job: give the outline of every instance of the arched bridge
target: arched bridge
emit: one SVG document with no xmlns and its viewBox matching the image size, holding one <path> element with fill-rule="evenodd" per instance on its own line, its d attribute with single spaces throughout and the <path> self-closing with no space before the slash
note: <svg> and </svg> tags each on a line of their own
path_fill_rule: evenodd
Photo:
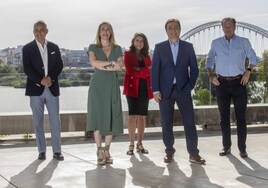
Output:
<svg viewBox="0 0 268 188">
<path fill-rule="evenodd" d="M 210 45 L 211 41 L 216 38 L 223 35 L 223 33 L 221 27 L 221 21 L 213 21 L 198 26 L 192 29 L 181 36 L 181 39 L 189 41 L 193 43 L 197 54 L 205 54 L 208 52 Z M 262 56 L 261 55 L 265 49 L 268 49 L 268 31 L 264 29 L 254 25 L 247 23 L 238 21 L 236 24 L 237 29 L 236 30 L 236 34 L 240 35 L 241 36 L 249 38 L 250 41 L 252 45 L 258 56 Z"/>
</svg>

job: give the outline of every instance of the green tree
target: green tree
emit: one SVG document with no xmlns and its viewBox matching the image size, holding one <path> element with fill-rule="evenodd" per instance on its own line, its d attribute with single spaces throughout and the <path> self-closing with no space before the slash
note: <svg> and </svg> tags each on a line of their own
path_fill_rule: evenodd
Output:
<svg viewBox="0 0 268 188">
<path fill-rule="evenodd" d="M 17 72 L 20 73 L 24 73 L 24 69 L 23 64 L 19 64 L 17 68 L 16 69 Z"/>
<path fill-rule="evenodd" d="M 84 81 L 89 81 L 91 78 L 92 73 L 91 73 L 87 70 L 80 70 L 77 76 L 78 78 Z"/>
<path fill-rule="evenodd" d="M 261 103 L 262 101 L 262 95 L 263 89 L 260 85 L 258 81 L 250 81 L 247 86 L 248 92 L 248 103 L 252 104 Z M 252 74 L 251 77 L 257 73 L 250 73 Z"/>
<path fill-rule="evenodd" d="M 210 91 L 209 93 L 208 89 L 205 88 L 197 90 L 193 97 L 194 101 L 195 99 L 195 104 L 198 105 L 209 105 L 210 101 Z"/>
<path fill-rule="evenodd" d="M 16 73 L 16 69 L 10 65 L 8 64 L 3 64 L 5 65 L 0 65 L 0 73 L 3 74 L 15 74 Z"/>
<path fill-rule="evenodd" d="M 263 86 L 261 87 L 262 91 L 261 93 L 262 97 L 264 103 L 266 103 L 268 99 L 268 50 L 265 50 L 262 56 L 262 59 L 258 67 L 258 73 L 259 71 L 258 77 L 259 85 Z"/>
<path fill-rule="evenodd" d="M 198 58 L 199 75 L 194 90 L 193 98 L 195 99 L 196 106 L 197 105 L 208 105 L 213 104 L 216 102 L 216 98 L 214 92 L 214 88 L 210 82 L 210 81 L 207 75 L 205 67 L 206 57 L 205 56 Z"/>
<path fill-rule="evenodd" d="M 17 73 L 16 69 L 10 65 L 8 64 L 3 64 L 5 65 L 0 65 L 0 85 L 3 86 L 9 86 L 20 87 L 21 84 L 23 84 L 23 79 L 21 79 L 21 75 Z"/>
</svg>

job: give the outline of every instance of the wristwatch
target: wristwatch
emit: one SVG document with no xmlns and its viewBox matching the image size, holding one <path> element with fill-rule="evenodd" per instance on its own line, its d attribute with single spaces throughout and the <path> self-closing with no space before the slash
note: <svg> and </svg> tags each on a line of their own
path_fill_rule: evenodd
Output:
<svg viewBox="0 0 268 188">
<path fill-rule="evenodd" d="M 246 70 L 251 72 L 253 70 L 251 68 L 247 68 Z"/>
</svg>

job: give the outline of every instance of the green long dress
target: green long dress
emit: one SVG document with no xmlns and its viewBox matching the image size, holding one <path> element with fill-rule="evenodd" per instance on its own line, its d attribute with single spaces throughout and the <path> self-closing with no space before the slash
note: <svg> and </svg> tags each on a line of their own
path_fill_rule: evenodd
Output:
<svg viewBox="0 0 268 188">
<path fill-rule="evenodd" d="M 91 78 L 89 85 L 88 98 L 87 128 L 87 131 L 94 131 L 99 130 L 102 135 L 112 135 L 119 134 L 123 133 L 123 121 L 120 91 L 117 72 L 113 71 L 103 71 L 95 68 L 95 71 Z M 89 46 L 88 52 L 91 51 L 95 54 L 97 60 L 110 61 L 116 61 L 119 57 L 123 56 L 122 52 L 121 47 L 117 45 L 111 49 L 110 57 L 106 57 L 105 53 L 103 52 L 102 48 L 98 48 L 94 43 Z"/>
</svg>

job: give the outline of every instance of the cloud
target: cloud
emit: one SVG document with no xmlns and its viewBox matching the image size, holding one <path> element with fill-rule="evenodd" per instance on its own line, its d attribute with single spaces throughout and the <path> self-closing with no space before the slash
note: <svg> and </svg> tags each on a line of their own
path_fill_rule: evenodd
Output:
<svg viewBox="0 0 268 188">
<path fill-rule="evenodd" d="M 180 19 L 182 26 L 182 34 L 195 27 L 201 24 L 215 20 L 219 20 L 226 16 L 234 16 L 240 21 L 248 21 L 252 24 L 257 25 L 268 29 L 268 17 L 267 13 L 268 1 L 260 1 L 263 3 L 257 3 L 253 1 L 245 0 L 242 7 L 240 1 L 228 0 L 223 1 L 207 0 L 199 1 L 201 0 L 134 0 L 79 0 L 75 1 L 71 0 L 25 0 L 21 1 L 15 0 L 0 0 L 0 10 L 1 14 L 0 21 L 1 25 L 0 48 L 13 47 L 19 44 L 24 44 L 33 39 L 32 28 L 34 22 L 40 19 L 45 20 L 48 24 L 49 30 L 48 39 L 57 43 L 62 47 L 73 49 L 81 49 L 94 41 L 98 24 L 104 20 L 108 21 L 113 25 L 117 42 L 123 46 L 129 47 L 131 38 L 135 32 L 143 32 L 147 35 L 151 48 L 158 42 L 166 39 L 164 27 L 166 20 L 173 17 Z"/>
</svg>

